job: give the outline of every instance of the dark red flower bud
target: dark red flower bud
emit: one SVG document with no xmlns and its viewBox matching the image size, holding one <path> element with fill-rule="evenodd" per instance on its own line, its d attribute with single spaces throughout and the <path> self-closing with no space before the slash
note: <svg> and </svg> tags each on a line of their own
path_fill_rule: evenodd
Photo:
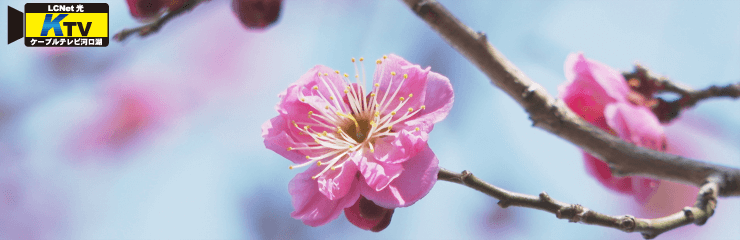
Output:
<svg viewBox="0 0 740 240">
<path fill-rule="evenodd" d="M 148 20 L 153 19 L 157 17 L 164 12 L 165 9 L 172 11 L 183 7 L 187 0 L 127 0 L 127 3 L 131 12 L 132 16 L 140 20 Z"/>
<path fill-rule="evenodd" d="M 147 19 L 155 17 L 159 15 L 161 11 L 165 6 L 165 2 L 161 0 L 127 0 L 127 3 L 131 12 L 132 16 L 138 19 Z"/>
<path fill-rule="evenodd" d="M 244 26 L 251 29 L 263 29 L 275 22 L 279 17 L 282 0 L 232 0 L 232 9 Z"/>
<path fill-rule="evenodd" d="M 367 219 L 370 219 L 374 220 L 383 217 L 388 209 L 386 209 L 377 205 L 373 202 L 369 200 L 364 197 L 361 197 L 359 201 L 360 216 Z"/>
<path fill-rule="evenodd" d="M 363 196 L 362 195 L 353 206 L 345 209 L 345 215 L 350 222 L 359 228 L 376 232 L 382 231 L 390 225 L 391 219 L 395 209 L 387 209 L 377 205 Z"/>
</svg>

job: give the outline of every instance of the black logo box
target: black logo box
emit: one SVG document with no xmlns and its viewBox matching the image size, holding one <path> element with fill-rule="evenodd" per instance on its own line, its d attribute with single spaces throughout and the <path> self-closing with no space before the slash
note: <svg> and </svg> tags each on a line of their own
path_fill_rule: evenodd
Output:
<svg viewBox="0 0 740 240">
<path fill-rule="evenodd" d="M 107 3 L 25 3 L 25 13 L 77 13 L 77 6 L 82 4 L 84 13 L 109 13 L 109 7 Z M 53 10 L 54 5 L 57 5 L 69 7 L 73 7 L 72 11 L 49 11 L 50 6 Z"/>
</svg>

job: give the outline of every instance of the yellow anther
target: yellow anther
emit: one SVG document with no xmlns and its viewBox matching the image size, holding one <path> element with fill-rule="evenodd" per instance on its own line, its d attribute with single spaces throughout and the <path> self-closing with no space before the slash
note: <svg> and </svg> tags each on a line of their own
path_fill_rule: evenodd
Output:
<svg viewBox="0 0 740 240">
<path fill-rule="evenodd" d="M 321 76 L 321 73 L 319 72 L 318 71 L 317 76 Z"/>
<path fill-rule="evenodd" d="M 289 166 L 289 169 L 292 170 L 293 168 L 293 166 Z"/>
<path fill-rule="evenodd" d="M 287 151 L 291 151 L 294 149 L 292 147 L 288 147 L 287 150 Z"/>
<path fill-rule="evenodd" d="M 328 111 L 329 107 L 328 104 L 327 106 L 326 104 L 325 109 L 327 109 Z M 332 100 L 333 100 L 333 99 L 332 98 Z"/>
<path fill-rule="evenodd" d="M 408 111 L 411 112 L 413 111 L 413 108 L 409 108 Z"/>
<path fill-rule="evenodd" d="M 385 55 L 384 54 L 383 59 L 387 59 L 387 55 Z"/>
<path fill-rule="evenodd" d="M 374 149 L 370 149 L 370 152 L 373 153 L 374 153 Z"/>
<path fill-rule="evenodd" d="M 306 159 L 310 159 L 310 155 L 309 157 L 307 154 Z"/>
<path fill-rule="evenodd" d="M 377 94 L 374 93 L 371 93 L 370 96 L 373 97 Z"/>
<path fill-rule="evenodd" d="M 395 76 L 396 74 L 395 70 L 394 72 L 393 70 L 391 73 L 392 76 Z"/>
<path fill-rule="evenodd" d="M 337 70 L 336 71 L 335 69 L 335 73 L 338 74 L 341 72 Z"/>
<path fill-rule="evenodd" d="M 321 161 L 317 161 L 317 166 L 321 166 L 322 164 L 322 162 Z"/>
<path fill-rule="evenodd" d="M 314 180 L 318 177 L 316 176 L 312 176 L 311 179 Z"/>
<path fill-rule="evenodd" d="M 404 101 L 406 99 L 404 97 L 400 97 L 399 99 L 400 101 Z"/>
<path fill-rule="evenodd" d="M 390 131 L 392 130 L 392 126 L 390 126 L 387 128 L 389 132 Z"/>
<path fill-rule="evenodd" d="M 301 98 L 300 101 L 305 102 L 305 98 Z"/>
<path fill-rule="evenodd" d="M 409 94 L 409 98 L 413 97 L 413 94 Z"/>
<path fill-rule="evenodd" d="M 317 139 L 315 139 L 314 142 L 317 142 L 315 143 L 320 144 L 319 140 Z"/>
<path fill-rule="evenodd" d="M 420 107 L 423 111 L 425 109 L 425 105 L 423 105 Z"/>
<path fill-rule="evenodd" d="M 355 62 L 355 58 L 353 58 L 350 60 L 354 63 Z"/>
<path fill-rule="evenodd" d="M 379 83 L 375 83 L 374 85 L 375 87 L 379 87 L 380 84 Z"/>
<path fill-rule="evenodd" d="M 379 108 L 379 104 L 375 104 L 375 107 L 376 109 Z"/>
<path fill-rule="evenodd" d="M 364 58 L 362 57 L 358 60 L 360 61 L 364 61 Z"/>
<path fill-rule="evenodd" d="M 416 126 L 415 131 L 419 131 L 420 129 L 421 128 L 417 127 Z"/>
<path fill-rule="evenodd" d="M 309 111 L 308 114 L 310 118 L 313 113 L 313 111 Z"/>
<path fill-rule="evenodd" d="M 376 62 L 376 64 L 381 64 L 382 62 L 379 58 Z"/>
<path fill-rule="evenodd" d="M 348 93 L 349 92 L 346 88 L 344 91 L 344 93 Z"/>
<path fill-rule="evenodd" d="M 359 78 L 359 75 L 357 74 L 354 76 L 357 78 Z"/>
<path fill-rule="evenodd" d="M 334 97 L 332 96 L 330 96 L 330 100 L 334 100 Z M 327 108 L 328 110 L 328 106 L 327 104 Z"/>
<path fill-rule="evenodd" d="M 337 167 L 333 166 L 329 168 L 332 170 L 336 170 L 336 168 Z"/>
<path fill-rule="evenodd" d="M 374 116 L 378 117 L 380 114 L 379 110 L 378 112 L 377 110 L 374 114 Z"/>
<path fill-rule="evenodd" d="M 344 77 L 348 77 L 349 76 L 346 72 L 344 75 Z"/>
<path fill-rule="evenodd" d="M 391 115 L 395 115 L 396 113 L 397 112 L 393 111 L 392 110 Z"/>
<path fill-rule="evenodd" d="M 376 124 L 372 119 L 370 122 L 370 125 L 374 126 Z"/>
<path fill-rule="evenodd" d="M 322 132 L 323 136 L 327 136 L 327 131 L 324 131 Z"/>
<path fill-rule="evenodd" d="M 328 76 L 328 73 L 323 73 L 324 76 Z"/>
<path fill-rule="evenodd" d="M 318 90 L 318 86 L 315 86 L 311 89 L 315 90 Z"/>
<path fill-rule="evenodd" d="M 304 130 L 307 130 L 311 127 L 307 125 L 305 127 L 304 125 Z"/>
<path fill-rule="evenodd" d="M 408 74 L 405 74 L 403 75 L 406 80 L 408 78 Z"/>
</svg>

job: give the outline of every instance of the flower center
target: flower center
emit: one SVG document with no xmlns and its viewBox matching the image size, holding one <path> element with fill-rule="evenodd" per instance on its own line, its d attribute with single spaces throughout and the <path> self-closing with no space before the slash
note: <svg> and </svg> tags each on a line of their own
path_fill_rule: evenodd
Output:
<svg viewBox="0 0 740 240">
<path fill-rule="evenodd" d="M 369 123 L 373 120 L 367 117 L 354 115 L 354 116 L 357 121 L 357 126 L 355 126 L 353 122 L 349 121 L 342 129 L 347 129 L 347 134 L 354 140 L 359 143 L 361 143 L 365 141 L 369 135 L 372 127 L 373 126 Z"/>
<path fill-rule="evenodd" d="M 349 159 L 351 154 L 364 154 L 365 150 L 373 154 L 375 140 L 388 136 L 397 136 L 397 132 L 393 131 L 394 125 L 401 123 L 425 109 L 425 105 L 418 109 L 408 108 L 404 110 L 404 106 L 414 95 L 398 96 L 399 90 L 409 75 L 397 76 L 396 72 L 390 72 L 391 77 L 385 92 L 378 94 L 380 83 L 374 83 L 373 91 L 366 95 L 365 78 L 360 82 L 359 74 L 354 75 L 357 80 L 356 84 L 351 83 L 348 74 L 340 75 L 344 81 L 344 86 L 336 86 L 326 78 L 330 73 L 317 73 L 318 77 L 321 81 L 316 85 L 311 87 L 310 95 L 299 96 L 302 102 L 308 96 L 317 97 L 323 100 L 317 102 L 321 107 L 316 106 L 317 112 L 309 111 L 308 116 L 313 122 L 292 122 L 295 128 L 299 130 L 299 134 L 310 136 L 314 142 L 304 142 L 308 147 L 288 147 L 288 151 L 297 150 L 308 150 L 319 155 L 307 155 L 306 157 L 309 161 L 298 165 L 290 166 L 290 169 L 309 165 L 315 162 L 319 166 L 327 166 L 319 173 L 311 178 L 315 179 L 330 170 L 340 169 Z M 340 89 L 347 97 L 347 101 L 342 101 Z M 328 91 L 319 91 L 322 87 L 330 92 L 328 96 L 323 95 Z M 379 60 L 375 63 L 379 65 L 383 62 Z M 333 73 L 339 75 L 339 70 Z M 354 69 L 357 73 L 357 64 Z M 312 126 L 319 130 L 311 129 Z M 391 103 L 397 103 L 396 107 Z M 364 76 L 364 65 L 362 71 Z M 353 57 L 352 62 L 356 62 Z M 361 63 L 364 58 L 360 58 Z M 419 127 L 414 130 L 419 131 Z"/>
</svg>

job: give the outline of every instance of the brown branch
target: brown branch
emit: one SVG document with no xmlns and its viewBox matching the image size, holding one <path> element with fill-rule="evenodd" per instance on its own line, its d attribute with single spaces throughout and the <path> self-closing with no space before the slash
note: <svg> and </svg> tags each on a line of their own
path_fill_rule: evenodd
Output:
<svg viewBox="0 0 740 240">
<path fill-rule="evenodd" d="M 722 97 L 729 97 L 735 99 L 740 98 L 740 83 L 732 84 L 724 86 L 713 86 L 700 90 L 695 90 L 691 88 L 672 81 L 665 77 L 655 75 L 642 66 L 636 65 L 633 72 L 627 72 L 623 73 L 624 77 L 630 81 L 633 88 L 644 95 L 652 95 L 653 93 L 668 92 L 679 94 L 682 97 L 673 101 L 666 101 L 660 98 L 657 105 L 653 109 L 661 122 L 667 123 L 676 118 L 681 111 L 694 106 L 697 102 L 711 98 Z"/>
<path fill-rule="evenodd" d="M 457 173 L 441 168 L 438 174 L 438 180 L 448 181 L 464 185 L 486 194 L 499 200 L 498 205 L 503 208 L 514 206 L 537 209 L 555 214 L 558 219 L 567 219 L 571 222 L 575 222 L 612 228 L 621 230 L 625 232 L 640 232 L 647 239 L 654 238 L 660 234 L 673 229 L 690 224 L 703 225 L 713 214 L 716 207 L 719 188 L 720 177 L 710 177 L 702 186 L 698 194 L 696 204 L 692 207 L 686 207 L 677 213 L 661 218 L 649 219 L 637 218 L 631 215 L 611 216 L 594 211 L 580 205 L 564 203 L 551 198 L 547 193 L 543 192 L 536 196 L 512 192 L 490 184 L 476 177 L 470 172 L 466 170 L 461 173 Z"/>
<path fill-rule="evenodd" d="M 144 37 L 156 32 L 162 28 L 165 24 L 174 18 L 182 14 L 191 10 L 203 2 L 207 1 L 209 0 L 189 0 L 181 7 L 173 11 L 169 12 L 157 19 L 153 22 L 134 28 L 130 29 L 124 29 L 119 32 L 113 36 L 113 39 L 119 42 L 123 41 L 135 33 L 138 33 L 139 37 Z"/>
<path fill-rule="evenodd" d="M 639 175 L 685 183 L 700 187 L 712 176 L 719 176 L 722 181 L 717 183 L 720 196 L 740 196 L 740 170 L 643 148 L 624 141 L 590 124 L 571 111 L 560 101 L 554 99 L 538 84 L 525 75 L 501 53 L 486 40 L 485 34 L 474 31 L 454 17 L 450 12 L 439 3 L 433 0 L 403 0 L 408 7 L 435 30 L 453 47 L 479 68 L 490 80 L 522 106 L 529 115 L 534 125 L 560 137 L 576 145 L 595 156 L 608 162 L 614 175 Z"/>
</svg>

